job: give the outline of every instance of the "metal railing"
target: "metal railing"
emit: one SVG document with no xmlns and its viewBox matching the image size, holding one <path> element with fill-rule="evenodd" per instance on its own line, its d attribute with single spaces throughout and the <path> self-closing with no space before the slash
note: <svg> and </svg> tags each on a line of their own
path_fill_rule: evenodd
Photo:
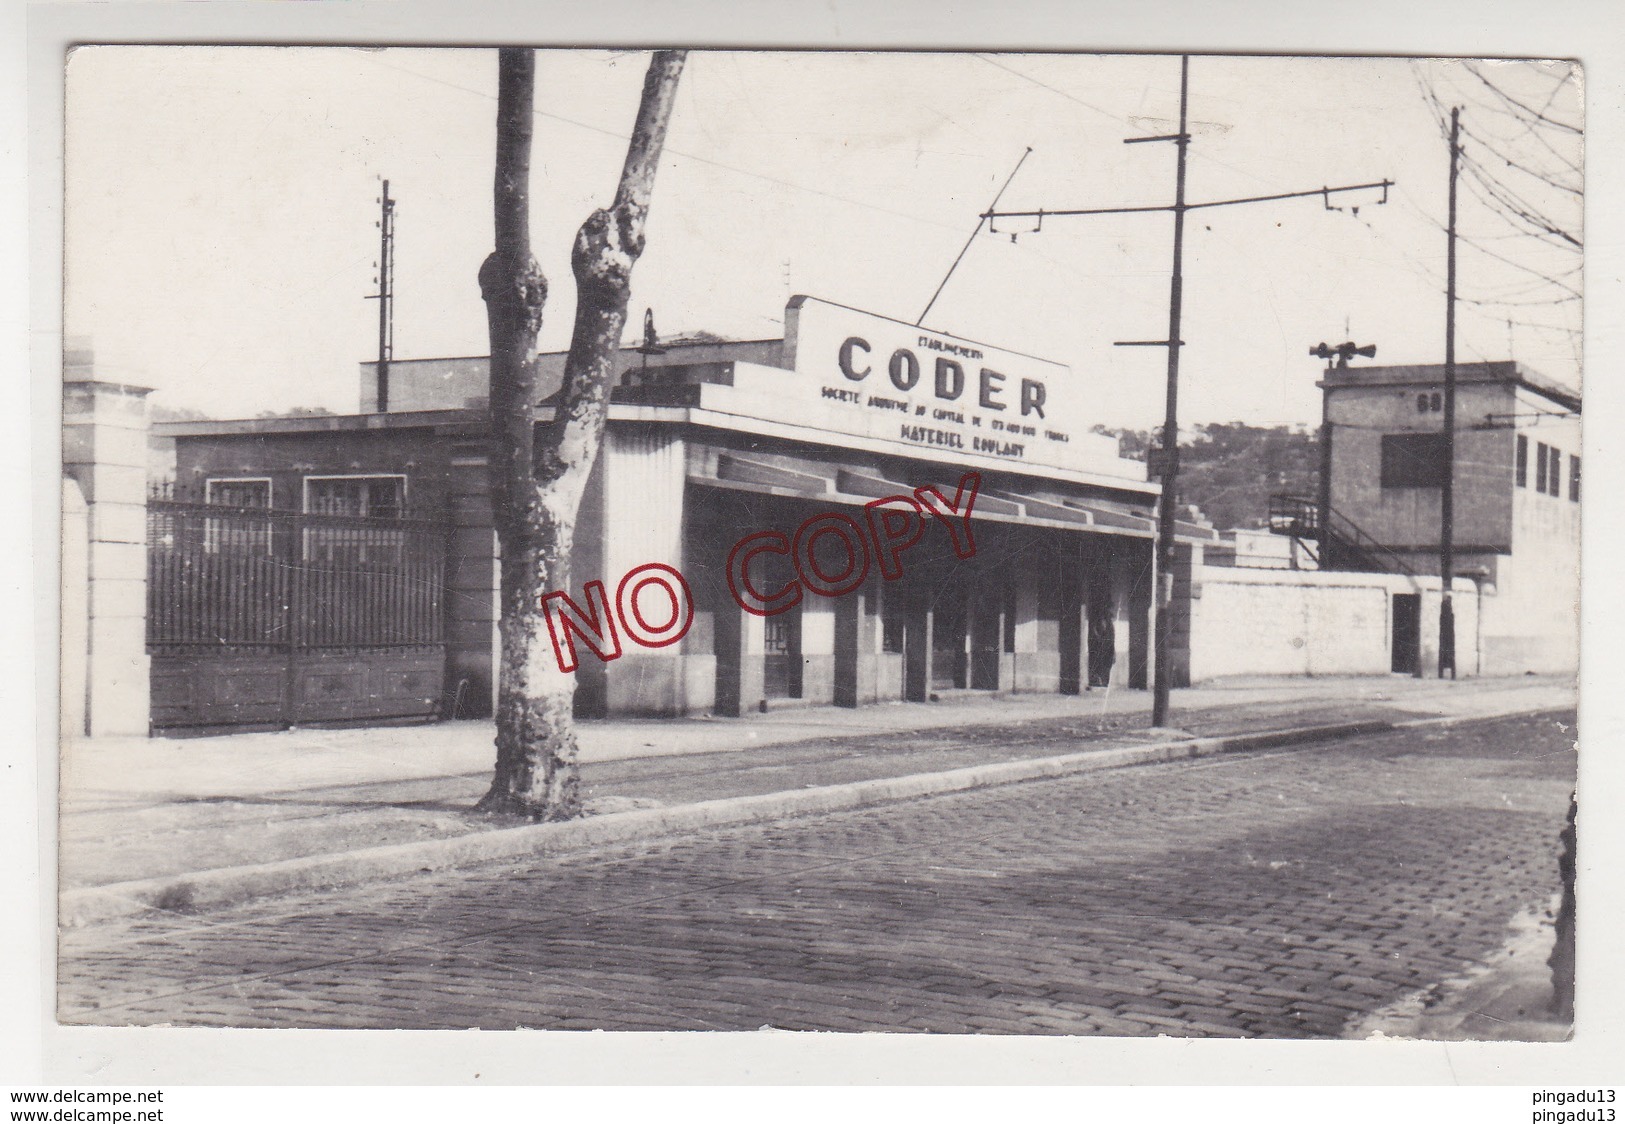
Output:
<svg viewBox="0 0 1625 1124">
<path fill-rule="evenodd" d="M 276 649 L 370 647 L 439 644 L 444 642 L 444 579 L 447 527 L 425 521 L 326 515 L 156 499 L 148 501 L 148 643 L 151 648 Z"/>
<path fill-rule="evenodd" d="M 1322 513 L 1317 501 L 1306 497 L 1287 495 L 1272 495 L 1270 501 L 1268 524 L 1272 533 L 1318 543 L 1317 560 L 1323 569 L 1358 569 L 1397 573 L 1416 576 L 1416 571 L 1398 554 L 1334 509 L 1326 511 L 1326 525 L 1322 527 Z"/>
</svg>

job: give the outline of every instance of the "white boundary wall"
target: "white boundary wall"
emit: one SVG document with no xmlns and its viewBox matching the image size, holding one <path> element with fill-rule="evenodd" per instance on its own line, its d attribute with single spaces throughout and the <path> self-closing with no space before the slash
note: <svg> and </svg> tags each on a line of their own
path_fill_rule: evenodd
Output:
<svg viewBox="0 0 1625 1124">
<path fill-rule="evenodd" d="M 1287 571 L 1203 566 L 1193 594 L 1191 633 L 1191 678 L 1193 682 L 1238 675 L 1378 675 L 1391 674 L 1394 594 L 1422 594 L 1422 667 L 1424 675 L 1437 675 L 1439 584 L 1438 578 L 1352 572 Z M 1453 589 L 1458 676 L 1480 674 L 1480 594 L 1473 581 L 1458 578 Z"/>
</svg>

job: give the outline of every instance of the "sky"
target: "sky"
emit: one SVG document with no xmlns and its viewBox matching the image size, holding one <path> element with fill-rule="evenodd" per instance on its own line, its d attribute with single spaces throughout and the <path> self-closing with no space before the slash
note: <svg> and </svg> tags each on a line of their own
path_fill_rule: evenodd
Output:
<svg viewBox="0 0 1625 1124">
<path fill-rule="evenodd" d="M 387 178 L 396 204 L 395 358 L 485 354 L 486 320 L 475 277 L 490 244 L 497 53 L 486 49 L 85 47 L 69 57 L 66 137 L 66 333 L 92 341 L 102 378 L 156 387 L 155 403 L 231 418 L 304 406 L 355 412 L 359 363 L 375 358 L 379 178 Z M 1464 169 L 1458 191 L 1458 359 L 1516 359 L 1561 382 L 1579 386 L 1580 268 L 1582 74 L 1568 64 L 1195 55 L 1189 64 L 1190 203 L 1393 179 L 1393 190 L 1308 198 L 1197 210 L 1186 218 L 1181 422 L 1315 423 L 1319 414 L 1317 342 L 1377 344 L 1379 363 L 1443 361 L 1449 153 L 1439 116 L 1462 106 Z M 1175 146 L 1121 141 L 1175 130 L 1180 90 L 1177 55 L 706 52 L 688 55 L 634 282 L 628 333 L 651 307 L 663 336 L 705 331 L 729 338 L 778 338 L 786 299 L 800 292 L 912 322 L 917 319 L 1007 176 L 1031 147 L 1000 203 L 1007 210 L 1166 205 L 1174 193 Z M 975 238 L 924 322 L 936 330 L 1066 363 L 1083 386 L 1084 423 L 1146 428 L 1162 420 L 1165 352 L 1113 342 L 1166 338 L 1173 217 L 1158 213 L 1000 220 Z M 648 58 L 646 52 L 539 51 L 532 198 L 534 251 L 551 283 L 540 346 L 566 348 L 575 303 L 567 256 L 577 226 L 612 197 Z"/>
</svg>

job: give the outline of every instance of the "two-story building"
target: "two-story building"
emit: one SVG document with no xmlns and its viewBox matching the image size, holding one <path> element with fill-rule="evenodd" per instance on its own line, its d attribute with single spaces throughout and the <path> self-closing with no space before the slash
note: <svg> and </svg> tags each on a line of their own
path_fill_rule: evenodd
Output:
<svg viewBox="0 0 1625 1124">
<path fill-rule="evenodd" d="M 1443 365 L 1329 367 L 1321 382 L 1329 447 L 1329 528 L 1350 525 L 1411 573 L 1439 575 L 1442 492 L 1448 474 L 1453 474 L 1453 540 L 1456 576 L 1473 578 L 1483 591 L 1476 637 L 1458 638 L 1458 646 L 1476 643 L 1483 675 L 1573 671 L 1577 668 L 1581 465 L 1580 394 L 1514 361 L 1457 364 L 1453 457 L 1447 457 L 1443 427 Z"/>
</svg>

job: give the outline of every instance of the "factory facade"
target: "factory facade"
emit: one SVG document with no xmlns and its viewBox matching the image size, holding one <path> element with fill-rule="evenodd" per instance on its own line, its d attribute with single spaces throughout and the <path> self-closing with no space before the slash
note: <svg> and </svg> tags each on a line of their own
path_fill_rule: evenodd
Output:
<svg viewBox="0 0 1625 1124">
<path fill-rule="evenodd" d="M 627 647 L 615 660 L 583 659 L 575 672 L 582 715 L 737 715 L 776 707 L 928 700 L 955 692 L 1080 692 L 1096 685 L 1146 686 L 1153 624 L 1155 486 L 1142 462 L 1120 457 L 1116 439 L 1088 431 L 1089 397 L 1083 378 L 1063 365 L 803 296 L 787 307 L 783 340 L 685 343 L 622 351 L 603 444 L 578 517 L 569 596 L 585 607 L 584 584 L 597 579 L 612 591 L 627 572 L 655 563 L 685 576 L 694 616 L 677 644 Z M 473 716 L 488 712 L 492 680 L 495 542 L 487 481 L 486 359 L 391 361 L 381 387 L 377 364 L 363 364 L 360 415 L 168 424 L 176 444 L 176 488 L 194 499 L 248 509 L 294 509 L 327 518 L 392 517 L 446 528 L 443 632 L 413 657 L 444 660 L 437 713 Z M 804 596 L 767 614 L 730 589 L 729 552 L 748 535 L 779 534 L 787 544 L 812 516 L 845 515 L 864 527 L 874 503 L 924 490 L 970 503 L 963 544 L 944 520 L 926 519 L 892 575 L 876 562 L 838 596 Z M 285 676 L 288 692 L 377 698 L 399 684 L 405 712 L 432 686 L 421 675 L 376 673 L 392 656 L 381 633 L 374 652 L 347 650 L 312 677 Z M 153 675 L 175 697 L 154 710 L 181 724 L 229 718 L 232 669 L 216 658 L 180 660 L 167 680 L 156 662 Z M 793 551 L 755 551 L 744 580 L 769 594 L 798 585 Z M 564 356 L 542 355 L 537 425 L 549 424 Z M 1214 535 L 1209 527 L 1181 523 L 1182 559 Z M 298 697 L 275 702 L 297 711 Z"/>
<path fill-rule="evenodd" d="M 1429 674 L 1436 668 L 1442 367 L 1330 367 L 1325 376 L 1328 489 L 1270 528 L 1295 540 L 1277 552 L 1226 542 L 1201 522 L 1178 522 L 1172 573 L 1158 581 L 1153 546 L 1158 485 L 1107 436 L 1092 432 L 1089 380 L 1061 364 L 801 296 L 787 307 L 782 340 L 698 340 L 622 350 L 602 447 L 578 516 L 567 600 L 590 611 L 590 582 L 613 594 L 629 572 L 681 574 L 687 615 L 676 643 L 625 643 L 614 658 L 577 660 L 577 707 L 582 716 L 737 716 L 782 707 L 928 701 L 961 693 L 1062 692 L 1148 686 L 1159 583 L 1167 590 L 1173 686 L 1236 675 Z M 157 430 L 175 443 L 174 489 L 141 505 L 132 434 L 144 427 L 138 390 L 96 382 L 86 360 L 71 376 L 67 446 L 85 461 L 67 466 L 88 529 L 87 647 L 124 670 L 89 674 L 84 696 L 113 688 L 151 702 L 143 725 L 161 731 L 488 716 L 494 691 L 497 545 L 490 502 L 486 359 L 473 356 L 360 365 L 362 413 L 169 423 Z M 1572 672 L 1578 663 L 1579 396 L 1514 363 L 1461 365 L 1454 456 L 1458 675 Z M 536 425 L 550 424 L 565 357 L 541 355 Z M 914 506 L 918 536 L 885 515 Z M 78 538 L 65 532 L 65 567 Z"/>
</svg>

